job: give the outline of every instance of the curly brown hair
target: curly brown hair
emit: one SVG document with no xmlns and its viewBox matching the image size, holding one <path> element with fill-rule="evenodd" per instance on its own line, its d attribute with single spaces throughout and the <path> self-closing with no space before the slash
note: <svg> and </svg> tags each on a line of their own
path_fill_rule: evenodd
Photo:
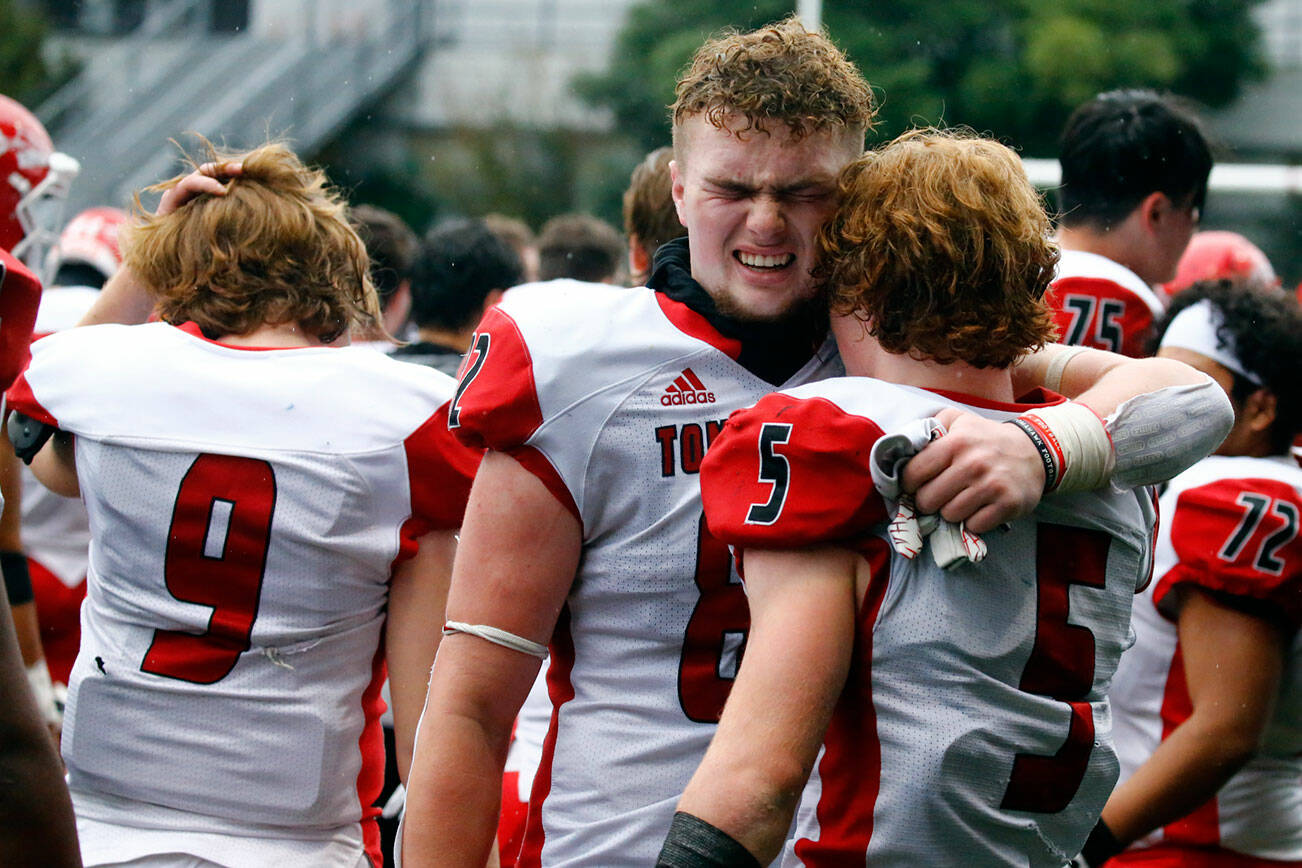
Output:
<svg viewBox="0 0 1302 868">
<path fill-rule="evenodd" d="M 740 134 L 753 130 L 766 131 L 765 122 L 779 122 L 787 126 L 796 141 L 816 132 L 839 127 L 862 136 L 871 125 L 875 111 L 872 91 L 855 65 L 823 33 L 810 33 L 796 16 L 791 16 L 777 23 L 746 33 L 729 31 L 705 43 L 679 78 L 672 111 L 675 145 L 679 149 L 679 128 L 689 118 L 700 116 L 716 128 Z"/>
<path fill-rule="evenodd" d="M 845 168 L 839 178 L 840 208 L 820 233 L 816 279 L 827 289 L 832 313 L 859 317 L 885 350 L 944 363 L 962 361 L 977 367 L 1004 367 L 1051 340 L 1055 330 L 1049 310 L 1042 299 L 1060 256 L 1041 197 L 1027 179 L 1018 156 L 1004 145 L 966 130 L 911 130 L 878 150 L 870 151 Z"/>
<path fill-rule="evenodd" d="M 264 325 L 295 324 L 323 342 L 332 342 L 351 327 L 379 329 L 380 311 L 365 246 L 347 220 L 344 200 L 329 186 L 323 171 L 306 167 L 286 145 L 274 141 L 248 151 L 224 151 L 201 139 L 206 162 L 241 161 L 243 172 L 229 179 L 225 196 L 200 195 L 166 216 L 148 214 L 136 196 L 137 220 L 122 231 L 124 265 L 131 268 L 157 300 L 158 316 L 171 323 L 194 322 L 210 338 L 249 334 Z M 181 175 L 149 188 L 164 191 L 180 183 Z"/>
</svg>

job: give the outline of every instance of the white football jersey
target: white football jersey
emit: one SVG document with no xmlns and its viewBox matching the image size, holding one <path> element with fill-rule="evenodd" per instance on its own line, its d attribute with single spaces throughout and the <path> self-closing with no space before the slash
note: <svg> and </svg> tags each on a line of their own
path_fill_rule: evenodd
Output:
<svg viewBox="0 0 1302 868">
<path fill-rule="evenodd" d="M 942 571 L 926 551 L 910 561 L 892 551 L 887 531 L 893 514 L 870 480 L 869 450 L 880 437 L 951 406 L 1002 421 L 1030 408 L 858 378 L 839 378 L 772 395 L 732 417 L 705 462 L 700 481 L 710 530 L 729 544 L 783 548 L 832 543 L 859 551 L 871 566 L 872 578 L 860 605 L 851 669 L 801 803 L 783 865 L 1024 865 L 1060 868 L 1077 853 L 1100 813 L 1117 775 L 1107 694 L 1113 672 L 1129 639 L 1130 601 L 1149 574 L 1154 503 L 1149 491 L 1064 494 L 1047 496 L 1032 515 L 986 535 L 986 559 Z"/>
<path fill-rule="evenodd" d="M 551 643 L 548 683 L 553 709 L 542 761 L 534 782 L 520 866 L 644 866 L 654 863 L 681 793 L 708 746 L 733 677 L 750 618 L 728 549 L 708 534 L 703 520 L 697 476 L 705 450 L 731 411 L 752 403 L 774 387 L 736 362 L 741 342 L 726 338 L 686 304 L 651 290 L 554 281 L 517 288 L 482 321 L 464 365 L 449 423 L 466 442 L 511 454 L 540 478 L 581 521 L 584 545 L 580 566 Z M 844 370 L 829 338 L 793 377 L 793 384 L 840 373 Z"/>
<path fill-rule="evenodd" d="M 1294 629 L 1279 695 L 1259 753 L 1221 788 L 1215 797 L 1185 817 L 1136 842 L 1136 849 L 1161 844 L 1207 849 L 1219 847 L 1263 859 L 1302 860 L 1302 640 L 1296 631 L 1302 624 L 1302 539 L 1298 535 L 1302 512 L 1302 470 L 1288 455 L 1266 458 L 1210 456 L 1173 479 L 1161 498 L 1162 519 L 1153 584 L 1135 603 L 1136 645 L 1124 656 L 1112 689 L 1122 781 L 1128 778 L 1192 712 L 1175 624 L 1179 586 L 1194 587 L 1266 605 Z"/>
<path fill-rule="evenodd" d="M 10 392 L 15 409 L 76 435 L 76 466 L 92 534 L 81 649 L 72 673 L 62 747 L 78 816 L 96 823 L 194 834 L 188 852 L 221 862 L 224 851 L 200 852 L 214 836 L 334 841 L 352 837 L 378 860 L 378 835 L 372 818 L 383 771 L 379 689 L 384 673 L 381 642 L 389 580 L 395 565 L 415 552 L 417 538 L 432 529 L 458 526 L 476 458 L 450 440 L 445 421 L 451 378 L 359 348 L 243 349 L 207 341 L 194 326 L 98 326 L 61 332 L 34 343 L 32 366 Z"/>
</svg>

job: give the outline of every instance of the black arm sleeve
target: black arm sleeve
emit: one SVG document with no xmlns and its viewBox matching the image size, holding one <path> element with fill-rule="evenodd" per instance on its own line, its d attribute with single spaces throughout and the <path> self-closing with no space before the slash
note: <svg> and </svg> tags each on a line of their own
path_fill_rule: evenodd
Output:
<svg viewBox="0 0 1302 868">
<path fill-rule="evenodd" d="M 702 819 L 680 811 L 675 814 L 669 832 L 657 861 L 656 868 L 761 868 L 760 863 L 748 850 L 730 836 Z"/>
<path fill-rule="evenodd" d="M 27 560 L 23 553 L 10 551 L 0 551 L 0 573 L 3 577 L 8 599 L 11 606 L 17 606 L 32 602 L 34 595 Z"/>
</svg>

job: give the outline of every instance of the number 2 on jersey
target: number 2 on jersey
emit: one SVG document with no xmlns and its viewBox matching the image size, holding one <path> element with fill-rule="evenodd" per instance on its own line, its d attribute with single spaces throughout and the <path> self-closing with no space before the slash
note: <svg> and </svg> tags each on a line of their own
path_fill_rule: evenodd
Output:
<svg viewBox="0 0 1302 868">
<path fill-rule="evenodd" d="M 145 672 L 200 684 L 211 684 L 224 678 L 234 667 L 240 655 L 250 647 L 250 637 L 258 608 L 276 496 L 276 484 L 272 466 L 264 460 L 201 453 L 182 478 L 169 527 L 163 575 L 168 591 L 175 599 L 213 609 L 204 634 L 158 629 L 140 667 Z"/>
<path fill-rule="evenodd" d="M 1066 702 L 1070 712 L 1068 730 L 1061 748 L 1052 756 L 1017 753 L 1001 806 L 1005 809 L 1054 814 L 1070 805 L 1085 776 L 1093 746 L 1095 730 L 1091 705 L 1086 700 L 1093 686 L 1095 670 L 1095 638 L 1087 627 L 1068 623 L 1070 585 L 1104 588 L 1111 536 L 1102 531 L 1039 523 L 1037 527 L 1037 608 L 1035 641 L 1018 686 L 1021 691 Z"/>
</svg>

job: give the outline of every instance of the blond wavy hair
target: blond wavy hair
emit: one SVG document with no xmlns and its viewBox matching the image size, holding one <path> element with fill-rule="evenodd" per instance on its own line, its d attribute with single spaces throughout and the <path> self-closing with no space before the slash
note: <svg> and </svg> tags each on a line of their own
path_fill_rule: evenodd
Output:
<svg viewBox="0 0 1302 868">
<path fill-rule="evenodd" d="M 225 196 L 200 195 L 164 217 L 147 213 L 136 196 L 137 219 L 121 233 L 124 265 L 132 269 L 156 299 L 159 317 L 173 323 L 193 322 L 210 338 L 251 333 L 263 325 L 294 324 L 325 343 L 332 341 L 354 326 L 364 329 L 379 328 L 380 311 L 365 246 L 347 220 L 344 200 L 330 187 L 322 170 L 306 167 L 286 145 L 274 141 L 248 151 L 226 151 L 200 139 L 206 162 L 241 161 L 242 173 L 229 179 Z M 147 189 L 161 192 L 179 184 L 182 174 Z"/>
<path fill-rule="evenodd" d="M 947 363 L 962 361 L 977 367 L 1007 367 L 1020 356 L 1044 345 L 1055 334 L 1051 314 L 1043 299 L 1059 257 L 1041 197 L 1028 180 L 1018 156 L 1006 146 L 966 130 L 923 129 L 908 132 L 880 149 L 868 152 L 845 168 L 839 178 L 840 208 L 820 233 L 816 278 L 826 289 L 833 314 L 857 316 L 886 351 Z"/>
<path fill-rule="evenodd" d="M 681 160 L 680 128 L 687 119 L 699 116 L 715 127 L 741 136 L 750 131 L 767 131 L 767 123 L 785 124 L 794 140 L 837 127 L 862 136 L 872 124 L 875 112 L 872 90 L 859 71 L 824 33 L 809 32 L 795 15 L 777 23 L 746 33 L 730 31 L 703 44 L 679 78 L 672 110 L 675 150 Z"/>
</svg>

